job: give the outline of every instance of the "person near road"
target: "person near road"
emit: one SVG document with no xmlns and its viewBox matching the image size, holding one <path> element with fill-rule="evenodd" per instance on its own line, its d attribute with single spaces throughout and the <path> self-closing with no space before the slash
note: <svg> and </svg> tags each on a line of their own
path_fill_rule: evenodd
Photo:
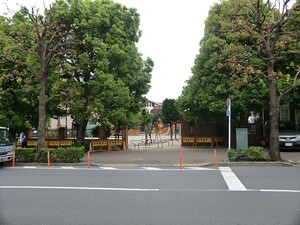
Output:
<svg viewBox="0 0 300 225">
<path fill-rule="evenodd" d="M 25 132 L 21 132 L 19 139 L 19 143 L 20 143 L 22 148 L 27 148 L 27 136 L 23 133 Z"/>
</svg>

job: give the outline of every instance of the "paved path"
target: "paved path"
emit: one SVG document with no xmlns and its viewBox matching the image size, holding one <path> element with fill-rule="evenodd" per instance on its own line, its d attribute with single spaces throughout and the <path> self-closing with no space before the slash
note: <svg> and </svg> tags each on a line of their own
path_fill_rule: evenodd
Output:
<svg viewBox="0 0 300 225">
<path fill-rule="evenodd" d="M 180 146 L 181 143 L 178 141 L 173 141 L 173 143 L 163 143 L 163 149 L 161 145 L 153 144 L 150 147 L 143 145 L 138 148 L 130 145 L 128 150 L 120 151 L 111 151 L 95 152 L 90 154 L 91 160 L 91 165 L 102 166 L 170 166 L 179 166 L 180 160 L 180 151 L 182 151 L 182 158 L 183 166 L 202 166 L 214 164 L 214 149 L 208 148 L 189 148 Z M 300 151 L 296 152 L 281 152 L 281 155 L 284 160 L 292 160 L 293 162 L 300 163 Z M 227 153 L 227 149 L 223 147 L 215 148 L 217 153 L 217 159 L 218 163 L 228 163 Z M 87 156 L 85 156 L 82 162 L 87 162 Z"/>
</svg>

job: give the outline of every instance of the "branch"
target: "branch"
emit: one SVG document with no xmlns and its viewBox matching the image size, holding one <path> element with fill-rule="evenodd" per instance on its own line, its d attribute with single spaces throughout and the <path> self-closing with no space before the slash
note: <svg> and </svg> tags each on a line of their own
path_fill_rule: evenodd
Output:
<svg viewBox="0 0 300 225">
<path fill-rule="evenodd" d="M 279 102 L 281 100 L 283 96 L 287 94 L 297 87 L 300 87 L 300 83 L 297 84 L 297 82 L 300 72 L 300 68 L 299 71 L 296 73 L 293 83 L 290 88 L 288 88 L 285 92 L 281 93 L 279 97 L 278 98 Z"/>
<path fill-rule="evenodd" d="M 2 58 L 17 65 L 26 67 L 33 75 L 37 76 L 37 74 L 38 74 L 34 68 L 23 62 L 19 60 L 16 60 L 10 57 L 8 57 L 4 55 L 0 55 L 0 58 Z"/>
</svg>

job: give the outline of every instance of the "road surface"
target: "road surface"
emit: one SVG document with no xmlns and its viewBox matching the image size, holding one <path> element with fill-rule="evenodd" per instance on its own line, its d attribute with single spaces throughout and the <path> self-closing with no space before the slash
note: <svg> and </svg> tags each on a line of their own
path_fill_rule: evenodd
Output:
<svg viewBox="0 0 300 225">
<path fill-rule="evenodd" d="M 0 225 L 7 225 L 114 225 L 118 224 L 127 225 L 187 225 L 191 224 L 212 225 L 220 224 L 225 225 L 272 225 L 276 224 L 285 225 L 300 225 L 300 167 L 280 167 L 222 167 L 218 169 L 197 167 L 185 168 L 181 170 L 173 168 L 155 168 L 151 167 L 139 168 L 112 168 L 108 167 L 100 168 L 59 167 L 43 168 L 26 167 L 0 168 Z"/>
</svg>

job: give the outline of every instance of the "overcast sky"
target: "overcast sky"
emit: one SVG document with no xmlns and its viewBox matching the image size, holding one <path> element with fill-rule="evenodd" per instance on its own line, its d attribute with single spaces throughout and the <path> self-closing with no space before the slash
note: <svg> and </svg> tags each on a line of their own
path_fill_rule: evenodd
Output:
<svg viewBox="0 0 300 225">
<path fill-rule="evenodd" d="M 161 102 L 166 98 L 172 98 L 177 99 L 180 95 L 185 82 L 191 75 L 191 69 L 193 66 L 195 57 L 198 53 L 199 49 L 199 42 L 203 37 L 205 21 L 207 17 L 210 7 L 219 0 L 125 0 L 113 0 L 129 7 L 133 7 L 137 9 L 140 15 L 140 28 L 143 34 L 138 44 L 139 51 L 143 54 L 143 58 L 150 57 L 154 62 L 154 68 L 152 73 L 151 90 L 147 95 L 148 99 L 157 102 Z M 9 3 L 10 8 L 14 7 L 16 2 L 29 7 L 34 5 L 41 6 L 43 1 L 34 0 L 0 0 L 1 3 L 5 2 Z M 1 4 L 1 13 L 6 8 Z M 48 4 L 55 0 L 44 0 Z"/>
<path fill-rule="evenodd" d="M 151 89 L 147 96 L 151 101 L 161 102 L 166 98 L 177 98 L 181 95 L 182 88 L 191 75 L 191 69 L 193 66 L 195 57 L 198 53 L 199 49 L 199 41 L 203 38 L 204 30 L 204 24 L 210 8 L 216 0 L 127 0 L 115 0 L 129 7 L 137 8 L 141 21 L 140 28 L 143 34 L 138 44 L 139 51 L 142 53 L 144 58 L 149 57 L 154 61 L 154 67 L 152 75 Z"/>
</svg>

